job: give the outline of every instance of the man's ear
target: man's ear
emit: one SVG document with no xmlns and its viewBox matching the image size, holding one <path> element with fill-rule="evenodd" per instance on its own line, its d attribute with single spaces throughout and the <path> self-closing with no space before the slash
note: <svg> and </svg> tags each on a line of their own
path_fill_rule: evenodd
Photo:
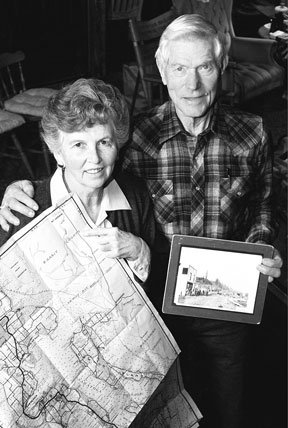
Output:
<svg viewBox="0 0 288 428">
<path fill-rule="evenodd" d="M 157 59 L 156 58 L 156 62 L 160 75 L 161 75 L 162 83 L 165 85 L 167 85 L 166 75 L 165 70 L 165 68 L 161 62 Z"/>
</svg>

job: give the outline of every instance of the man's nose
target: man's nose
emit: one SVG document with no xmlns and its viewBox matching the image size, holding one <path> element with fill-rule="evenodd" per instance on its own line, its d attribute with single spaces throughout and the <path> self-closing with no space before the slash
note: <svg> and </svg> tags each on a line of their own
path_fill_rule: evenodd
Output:
<svg viewBox="0 0 288 428">
<path fill-rule="evenodd" d="M 188 70 L 186 78 L 186 85 L 189 89 L 194 90 L 198 89 L 201 85 L 201 83 L 198 72 L 194 69 L 189 69 L 191 70 Z"/>
</svg>

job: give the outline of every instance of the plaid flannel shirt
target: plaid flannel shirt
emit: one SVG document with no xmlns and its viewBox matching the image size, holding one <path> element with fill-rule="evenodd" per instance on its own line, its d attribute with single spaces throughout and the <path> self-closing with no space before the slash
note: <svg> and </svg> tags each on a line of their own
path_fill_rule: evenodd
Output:
<svg viewBox="0 0 288 428">
<path fill-rule="evenodd" d="M 270 244 L 273 237 L 273 229 L 271 225 L 272 161 L 270 142 L 263 126 L 262 117 L 234 110 L 215 104 L 209 127 L 197 137 L 191 136 L 183 127 L 177 116 L 173 103 L 169 101 L 164 104 L 138 116 L 135 121 L 132 140 L 125 150 L 123 158 L 123 168 L 145 179 L 154 205 L 155 217 L 163 233 L 171 240 L 172 234 L 181 234 Z"/>
</svg>

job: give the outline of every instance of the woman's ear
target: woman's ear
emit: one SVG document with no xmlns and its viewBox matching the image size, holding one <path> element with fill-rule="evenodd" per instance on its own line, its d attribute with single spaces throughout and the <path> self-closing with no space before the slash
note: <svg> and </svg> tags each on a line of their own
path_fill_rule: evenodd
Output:
<svg viewBox="0 0 288 428">
<path fill-rule="evenodd" d="M 58 166 L 63 168 L 64 166 L 65 168 L 65 163 L 63 159 L 62 154 L 59 152 L 56 153 L 55 151 L 53 154 Z"/>
</svg>

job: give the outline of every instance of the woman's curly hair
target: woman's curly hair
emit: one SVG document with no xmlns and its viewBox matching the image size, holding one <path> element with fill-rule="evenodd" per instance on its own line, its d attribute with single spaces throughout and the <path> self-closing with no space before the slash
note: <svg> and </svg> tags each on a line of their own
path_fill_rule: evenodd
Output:
<svg viewBox="0 0 288 428">
<path fill-rule="evenodd" d="M 61 147 L 60 131 L 68 133 L 81 131 L 92 127 L 97 124 L 102 125 L 110 124 L 119 150 L 126 143 L 129 133 L 129 111 L 125 100 L 123 96 L 117 88 L 98 79 L 89 79 L 81 78 L 71 84 L 66 85 L 50 98 L 47 107 L 45 108 L 41 122 L 41 135 L 52 153 L 58 152 Z"/>
</svg>

